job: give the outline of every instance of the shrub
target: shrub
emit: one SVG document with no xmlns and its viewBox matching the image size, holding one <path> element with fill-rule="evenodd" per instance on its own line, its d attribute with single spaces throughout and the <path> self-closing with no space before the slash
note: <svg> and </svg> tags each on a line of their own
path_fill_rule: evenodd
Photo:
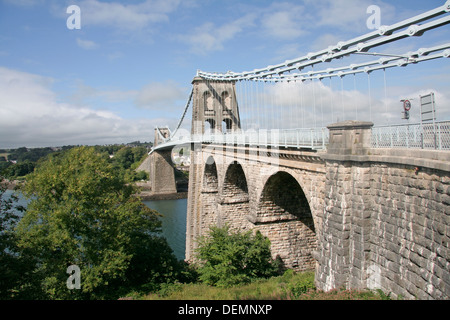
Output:
<svg viewBox="0 0 450 320">
<path fill-rule="evenodd" d="M 200 280 L 206 284 L 221 287 L 227 287 L 243 283 L 247 283 L 258 278 L 266 278 L 276 274 L 276 266 L 271 256 L 270 245 L 269 239 L 265 237 L 258 231 L 254 234 L 250 231 L 245 233 L 231 232 L 228 226 L 222 228 L 216 227 L 212 227 L 209 234 L 199 238 L 199 246 L 196 253 L 199 261 L 198 271 Z"/>
<path fill-rule="evenodd" d="M 316 287 L 314 283 L 314 277 L 310 277 L 304 279 L 300 282 L 292 284 L 289 285 L 288 288 L 292 295 L 296 299 L 303 294 L 316 290 Z"/>
</svg>

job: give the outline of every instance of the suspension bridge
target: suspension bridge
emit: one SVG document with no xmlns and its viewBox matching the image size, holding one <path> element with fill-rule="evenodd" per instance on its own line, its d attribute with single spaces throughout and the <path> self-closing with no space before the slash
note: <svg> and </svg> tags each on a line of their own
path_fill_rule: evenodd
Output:
<svg viewBox="0 0 450 320">
<path fill-rule="evenodd" d="M 288 268 L 299 270 L 315 269 L 316 286 L 323 290 L 345 287 L 349 289 L 378 289 L 408 298 L 446 299 L 450 297 L 448 244 L 450 240 L 448 220 L 450 200 L 450 122 L 435 117 L 435 102 L 433 93 L 420 98 L 423 109 L 418 123 L 390 124 L 386 91 L 389 80 L 386 70 L 405 68 L 432 60 L 444 61 L 450 57 L 450 42 L 416 49 L 402 54 L 383 53 L 377 50 L 389 44 L 426 36 L 430 31 L 450 24 L 450 0 L 442 6 L 397 23 L 292 60 L 250 71 L 221 73 L 198 71 L 192 82 L 193 87 L 179 123 L 174 130 L 155 128 L 155 144 L 150 154 L 152 191 L 158 193 L 177 192 L 170 158 L 173 147 L 183 145 L 189 148 L 191 157 L 188 198 L 186 241 L 186 260 L 195 260 L 196 239 L 207 232 L 211 225 L 227 225 L 240 230 L 257 230 L 270 239 L 272 253 Z M 377 73 L 382 75 L 382 89 L 374 90 L 372 78 Z M 192 116 L 190 132 L 182 127 L 190 108 Z M 381 93 L 385 98 L 381 105 L 373 105 L 372 95 Z M 375 125 L 373 121 L 375 117 L 386 119 Z M 359 93 L 362 84 L 366 85 L 366 94 Z M 410 105 L 404 102 L 405 114 Z"/>
<path fill-rule="evenodd" d="M 422 37 L 428 32 L 448 24 L 450 20 L 448 13 L 450 5 L 448 0 L 444 5 L 424 13 L 389 26 L 381 26 L 379 30 L 345 41 L 340 41 L 335 45 L 282 63 L 251 71 L 222 73 L 198 71 L 195 79 L 202 79 L 209 88 L 215 87 L 215 92 L 208 92 L 201 96 L 195 95 L 192 91 L 177 127 L 169 132 L 169 136 L 162 136 L 160 130 L 156 130 L 160 143 L 154 150 L 171 147 L 185 143 L 235 143 L 255 145 L 264 144 L 279 147 L 287 147 L 324 149 L 328 142 L 328 131 L 326 125 L 340 121 L 362 119 L 373 122 L 374 114 L 390 114 L 386 95 L 387 87 L 387 70 L 415 65 L 432 60 L 450 57 L 450 43 L 440 44 L 426 48 L 422 47 L 400 54 L 372 52 L 394 42 L 405 41 L 409 38 Z M 393 147 L 450 149 L 450 122 L 433 119 L 432 130 L 429 123 L 418 123 L 394 126 L 383 123 L 373 130 L 373 147 Z M 206 125 L 202 125 L 203 132 L 180 130 L 187 113 L 194 103 L 203 105 Z M 381 72 L 384 91 L 384 106 L 373 106 L 372 74 Z M 362 83 L 366 83 L 367 101 L 361 101 L 362 95 L 357 93 Z M 436 135 L 435 144 L 429 144 L 430 134 Z M 240 120 L 233 128 L 233 117 Z M 220 96 L 218 92 L 223 92 L 225 96 Z M 234 109 L 238 114 L 231 114 Z M 222 88 L 230 87 L 228 91 Z"/>
</svg>

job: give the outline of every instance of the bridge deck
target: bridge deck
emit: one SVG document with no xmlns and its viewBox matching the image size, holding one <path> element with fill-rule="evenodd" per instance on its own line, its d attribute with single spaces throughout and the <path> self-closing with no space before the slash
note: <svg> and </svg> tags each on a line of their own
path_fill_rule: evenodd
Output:
<svg viewBox="0 0 450 320">
<path fill-rule="evenodd" d="M 177 145 L 196 143 L 209 143 L 235 145 L 262 146 L 267 146 L 277 148 L 287 148 L 310 149 L 316 150 L 325 149 L 328 142 L 328 130 L 325 128 L 317 128 L 313 129 L 298 129 L 276 130 L 264 130 L 252 131 L 254 130 L 225 133 L 210 133 L 186 136 L 177 136 L 160 145 L 154 147 L 152 151 L 171 148 Z"/>
</svg>

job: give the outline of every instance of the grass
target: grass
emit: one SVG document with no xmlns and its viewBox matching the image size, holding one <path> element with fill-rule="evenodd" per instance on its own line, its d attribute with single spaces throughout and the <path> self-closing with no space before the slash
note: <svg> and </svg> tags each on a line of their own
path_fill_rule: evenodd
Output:
<svg viewBox="0 0 450 320">
<path fill-rule="evenodd" d="M 163 287 L 158 293 L 154 293 L 138 297 L 133 297 L 145 300 L 385 300 L 390 298 L 380 291 L 373 291 L 335 290 L 328 292 L 323 292 L 316 289 L 314 283 L 314 272 L 309 272 L 295 273 L 289 270 L 284 275 L 256 281 L 252 283 L 228 288 L 220 288 L 198 283 L 192 284 L 173 284 Z"/>
</svg>

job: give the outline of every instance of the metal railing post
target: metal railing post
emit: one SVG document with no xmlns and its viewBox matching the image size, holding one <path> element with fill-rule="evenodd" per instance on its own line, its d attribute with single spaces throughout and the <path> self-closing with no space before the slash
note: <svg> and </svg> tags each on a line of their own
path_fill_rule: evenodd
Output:
<svg viewBox="0 0 450 320">
<path fill-rule="evenodd" d="M 442 136 L 441 125 L 440 123 L 436 124 L 438 125 L 438 134 L 439 150 L 442 150 L 442 139 L 441 141 Z"/>
</svg>

